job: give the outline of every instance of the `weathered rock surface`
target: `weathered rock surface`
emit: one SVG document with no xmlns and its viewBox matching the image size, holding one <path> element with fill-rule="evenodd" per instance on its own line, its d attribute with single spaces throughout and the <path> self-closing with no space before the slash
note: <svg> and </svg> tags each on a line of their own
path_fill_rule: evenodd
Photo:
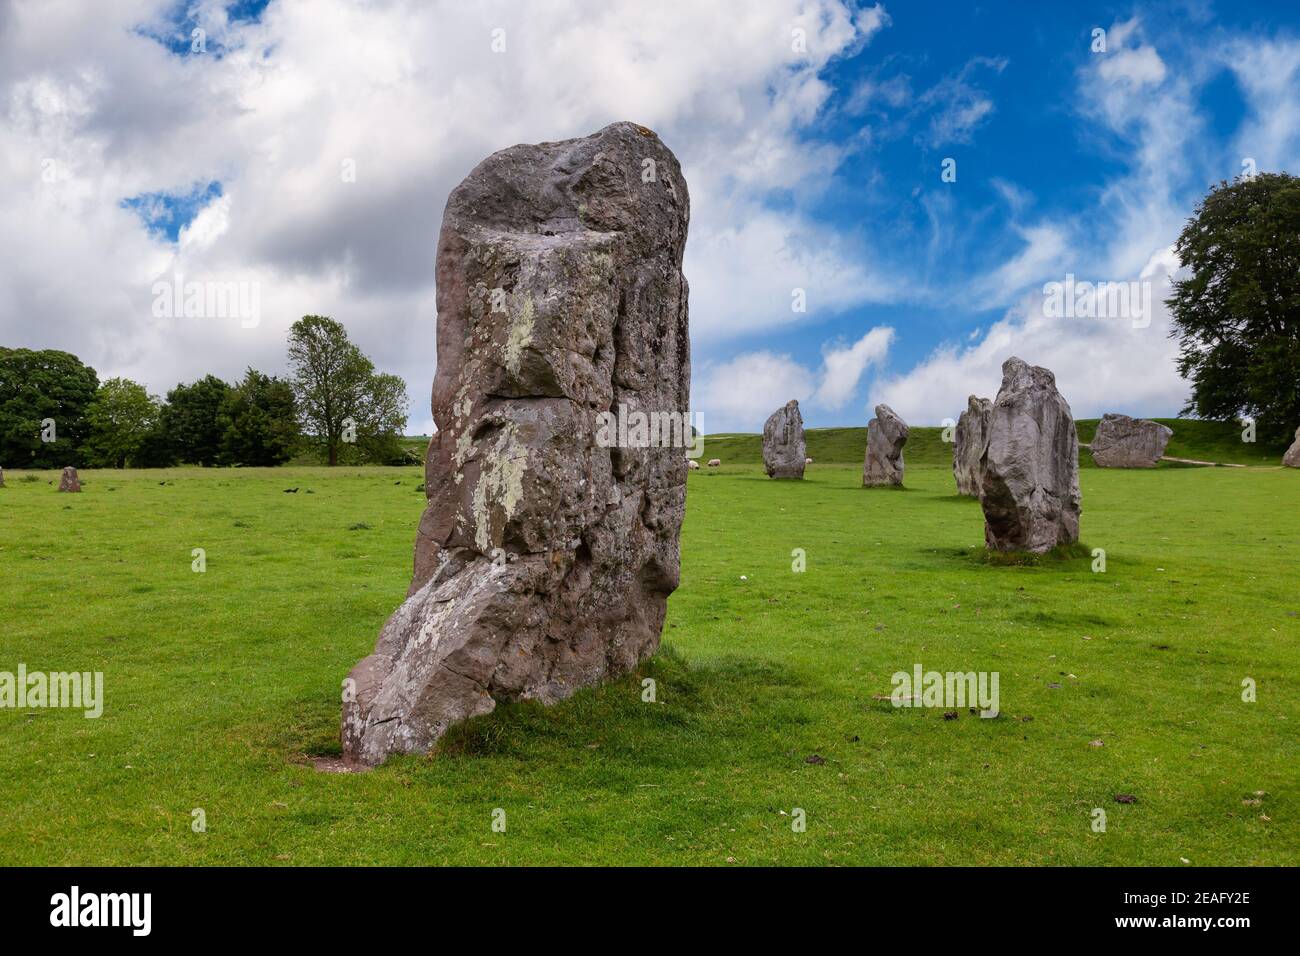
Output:
<svg viewBox="0 0 1300 956">
<path fill-rule="evenodd" d="M 1300 428 L 1297 428 L 1293 443 L 1284 455 L 1282 462 L 1284 466 L 1296 468 L 1300 468 Z"/>
<path fill-rule="evenodd" d="M 4 480 L 4 474 L 3 469 L 4 468 L 0 467 L 0 487 L 5 487 Z"/>
<path fill-rule="evenodd" d="M 765 424 L 763 434 L 763 456 L 767 475 L 771 478 L 782 479 L 802 479 L 806 462 L 806 450 L 801 413 L 797 400 L 791 400 L 770 415 Z"/>
<path fill-rule="evenodd" d="M 1158 463 L 1173 432 L 1168 427 L 1152 421 L 1132 418 L 1121 414 L 1106 413 L 1098 425 L 1090 449 L 1093 460 L 1099 467 L 1134 468 L 1154 468 Z"/>
<path fill-rule="evenodd" d="M 608 447 L 596 437 L 601 412 L 688 414 L 690 372 L 686 281 L 681 271 L 690 204 L 678 160 L 651 130 L 620 122 L 586 138 L 511 147 L 487 158 L 449 195 L 437 255 L 437 366 L 431 406 L 438 429 L 426 457 L 427 508 L 419 526 L 409 597 L 384 626 L 373 654 L 357 664 L 345 684 L 341 734 L 345 758 L 375 765 L 393 753 L 427 751 L 451 725 L 511 700 L 559 701 L 585 686 L 626 673 L 657 650 L 668 597 L 678 584 L 687 466 L 683 447 Z"/>
<path fill-rule="evenodd" d="M 961 413 L 954 433 L 953 454 L 953 471 L 959 495 L 979 497 L 981 463 L 987 439 L 988 427 L 993 405 L 991 400 L 969 395 L 967 409 Z"/>
<path fill-rule="evenodd" d="M 987 441 L 981 462 L 980 499 L 985 518 L 986 545 L 995 550 L 1041 552 L 1077 541 L 1079 533 L 1080 497 L 1078 478 L 1078 440 L 1070 408 L 1056 388 L 1053 372 L 1012 357 L 1002 365 L 1003 379 L 990 416 Z"/>
<path fill-rule="evenodd" d="M 76 467 L 68 466 L 63 469 L 58 490 L 61 492 L 81 492 L 81 485 Z"/>
<path fill-rule="evenodd" d="M 868 437 L 864 463 L 863 487 L 898 486 L 902 484 L 904 472 L 903 448 L 909 436 L 908 426 L 888 405 L 880 404 L 875 407 L 875 417 L 868 422 Z"/>
</svg>

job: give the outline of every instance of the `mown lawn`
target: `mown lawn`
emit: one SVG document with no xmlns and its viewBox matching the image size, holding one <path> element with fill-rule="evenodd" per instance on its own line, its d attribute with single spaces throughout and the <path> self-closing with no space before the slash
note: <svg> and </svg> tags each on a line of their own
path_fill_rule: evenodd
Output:
<svg viewBox="0 0 1300 956">
<path fill-rule="evenodd" d="M 1145 473 L 1084 469 L 1083 542 L 1108 554 L 1105 574 L 1083 559 L 1034 567 L 996 567 L 983 562 L 979 504 L 954 497 L 951 473 L 919 450 L 903 491 L 860 489 L 860 465 L 812 465 L 804 482 L 770 482 L 753 463 L 691 473 L 681 587 L 671 600 L 664 651 L 639 674 L 551 708 L 511 706 L 460 730 L 434 758 L 400 758 L 369 774 L 319 773 L 310 758 L 337 753 L 338 685 L 404 595 L 422 498 L 420 469 L 85 471 L 83 495 L 56 494 L 57 474 L 8 472 L 0 497 L 0 670 L 103 670 L 106 700 L 102 719 L 57 710 L 0 710 L 0 864 L 1022 864 L 1288 864 L 1300 863 L 1300 472 L 1271 468 L 1162 468 Z M 1002 716 L 994 720 L 889 705 L 890 675 L 920 662 L 926 670 L 999 672 Z M 657 680 L 657 703 L 641 702 L 644 676 Z M 206 573 L 191 571 L 192 548 L 206 549 Z M 1242 702 L 1242 679 L 1257 682 L 1257 702 Z M 791 830 L 792 809 L 806 811 L 806 833 Z M 1094 807 L 1106 810 L 1106 833 L 1092 831 Z M 807 571 L 791 571 L 794 548 L 805 549 Z M 193 832 L 192 811 L 203 809 L 207 832 Z M 494 808 L 505 810 L 506 832 L 492 830 Z"/>
</svg>

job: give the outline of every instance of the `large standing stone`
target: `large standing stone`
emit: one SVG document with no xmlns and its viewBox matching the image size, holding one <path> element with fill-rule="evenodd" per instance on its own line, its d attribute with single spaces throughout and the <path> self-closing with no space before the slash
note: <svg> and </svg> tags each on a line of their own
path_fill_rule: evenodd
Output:
<svg viewBox="0 0 1300 956">
<path fill-rule="evenodd" d="M 1297 428 L 1293 443 L 1284 455 L 1282 462 L 1284 466 L 1296 468 L 1300 468 L 1300 428 Z"/>
<path fill-rule="evenodd" d="M 806 463 L 806 450 L 801 413 L 797 400 L 791 400 L 772 414 L 765 423 L 763 434 L 763 455 L 767 476 L 778 479 L 802 479 Z"/>
<path fill-rule="evenodd" d="M 969 395 L 967 409 L 961 413 L 954 433 L 953 454 L 953 470 L 959 495 L 979 497 L 981 461 L 987 440 L 988 427 L 993 405 L 991 400 Z"/>
<path fill-rule="evenodd" d="M 880 404 L 875 407 L 875 417 L 868 422 L 868 437 L 864 463 L 863 487 L 902 486 L 904 471 L 903 448 L 909 436 L 909 429 L 903 420 L 887 405 Z"/>
<path fill-rule="evenodd" d="M 61 492 L 81 492 L 81 485 L 76 467 L 68 466 L 63 469 L 58 490 Z"/>
<path fill-rule="evenodd" d="M 680 447 L 610 447 L 598 439 L 601 414 L 669 413 L 689 421 L 689 350 L 686 278 L 680 273 L 690 211 L 687 191 L 677 159 L 651 129 L 619 122 L 583 139 L 510 147 L 487 158 L 449 195 L 437 255 L 437 368 L 431 401 L 437 430 L 426 457 L 427 508 L 419 525 L 409 597 L 384 626 L 373 654 L 357 664 L 345 685 L 341 740 L 346 758 L 374 765 L 395 752 L 426 752 L 453 723 L 492 711 L 499 701 L 533 699 L 550 704 L 596 682 L 628 672 L 658 648 L 667 598 L 679 583 L 679 533 L 684 511 L 689 427 Z"/>
<path fill-rule="evenodd" d="M 1003 379 L 990 416 L 987 442 L 981 464 L 980 498 L 985 518 L 986 545 L 995 550 L 1041 552 L 1077 541 L 1079 532 L 1080 496 L 1078 477 L 1078 440 L 1070 408 L 1056 388 L 1053 372 L 1012 357 L 1002 365 Z"/>
<path fill-rule="evenodd" d="M 1136 468 L 1154 468 L 1158 463 L 1173 432 L 1168 427 L 1152 421 L 1132 418 L 1121 414 L 1106 413 L 1097 427 L 1090 449 L 1095 464 L 1101 467 Z"/>
</svg>

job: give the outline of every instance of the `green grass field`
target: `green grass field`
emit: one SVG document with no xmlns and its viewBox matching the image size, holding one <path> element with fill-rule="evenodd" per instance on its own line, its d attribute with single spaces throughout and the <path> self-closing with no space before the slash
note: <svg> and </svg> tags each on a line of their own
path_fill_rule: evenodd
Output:
<svg viewBox="0 0 1300 956">
<path fill-rule="evenodd" d="M 708 439 L 704 453 L 728 463 L 690 474 L 681 586 L 670 602 L 663 651 L 639 673 L 551 708 L 510 705 L 453 733 L 436 756 L 399 758 L 368 774 L 320 773 L 312 758 L 338 753 L 339 684 L 406 593 L 415 526 L 423 504 L 419 468 L 85 471 L 83 495 L 56 494 L 57 474 L 8 472 L 0 497 L 0 670 L 103 670 L 106 706 L 97 721 L 68 710 L 0 709 L 0 864 L 1011 864 L 1294 865 L 1300 861 L 1300 472 L 1274 467 L 1082 471 L 1084 544 L 1107 550 L 1107 572 L 1093 574 L 1089 557 L 1017 568 L 984 561 L 979 503 L 955 497 L 945 447 L 915 430 L 904 492 L 860 489 L 861 442 L 846 429 L 809 433 L 814 464 L 803 482 L 770 482 L 742 452 L 754 438 Z M 999 672 L 1002 717 L 891 707 L 891 674 L 919 663 L 927 670 Z M 641 678 L 657 680 L 657 703 L 642 703 Z M 191 571 L 192 548 L 206 549 L 206 573 Z M 1258 701 L 1242 702 L 1242 679 L 1256 681 Z M 806 811 L 806 833 L 791 829 L 793 808 Z M 1093 832 L 1093 808 L 1106 810 L 1106 832 Z M 807 571 L 792 572 L 794 548 L 806 551 Z M 506 832 L 492 830 L 494 808 L 506 811 Z M 192 830 L 193 810 L 204 810 L 206 833 Z"/>
</svg>

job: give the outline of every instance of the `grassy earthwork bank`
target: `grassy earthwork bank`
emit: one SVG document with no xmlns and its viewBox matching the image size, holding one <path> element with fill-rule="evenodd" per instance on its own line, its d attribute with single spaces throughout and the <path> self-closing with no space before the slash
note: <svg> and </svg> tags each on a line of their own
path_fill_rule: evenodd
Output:
<svg viewBox="0 0 1300 956">
<path fill-rule="evenodd" d="M 1184 427 L 1169 454 L 1249 463 L 1247 468 L 1163 467 L 1149 471 L 1083 470 L 1083 543 L 1106 551 L 1106 572 L 1093 573 L 1091 556 L 1010 568 L 985 561 L 979 503 L 957 497 L 938 430 L 914 429 L 904 491 L 860 488 L 861 430 L 810 431 L 807 480 L 775 483 L 763 476 L 754 435 L 706 440 L 705 453 L 725 465 L 690 473 L 681 587 L 670 601 L 663 651 L 637 674 L 550 708 L 510 705 L 453 733 L 436 756 L 399 758 L 368 774 L 320 773 L 312 759 L 338 753 L 339 683 L 404 596 L 422 497 L 420 468 L 84 471 L 82 495 L 57 494 L 57 474 L 8 471 L 0 497 L 0 671 L 103 671 L 106 702 L 97 721 L 70 710 L 0 709 L 0 864 L 1007 864 L 1296 865 L 1300 855 L 1300 475 L 1230 443 L 1208 448 Z M 924 670 L 999 672 L 1001 717 L 891 706 L 891 674 Z M 642 702 L 642 678 L 655 678 L 657 702 Z M 192 571 L 193 548 L 205 549 L 206 572 Z M 795 807 L 806 812 L 806 832 L 791 828 Z M 1093 831 L 1094 809 L 1106 811 L 1106 832 Z M 1244 679 L 1255 681 L 1257 700 L 1242 701 Z M 506 832 L 492 830 L 495 809 L 505 810 Z M 791 570 L 800 548 L 807 570 Z"/>
</svg>

